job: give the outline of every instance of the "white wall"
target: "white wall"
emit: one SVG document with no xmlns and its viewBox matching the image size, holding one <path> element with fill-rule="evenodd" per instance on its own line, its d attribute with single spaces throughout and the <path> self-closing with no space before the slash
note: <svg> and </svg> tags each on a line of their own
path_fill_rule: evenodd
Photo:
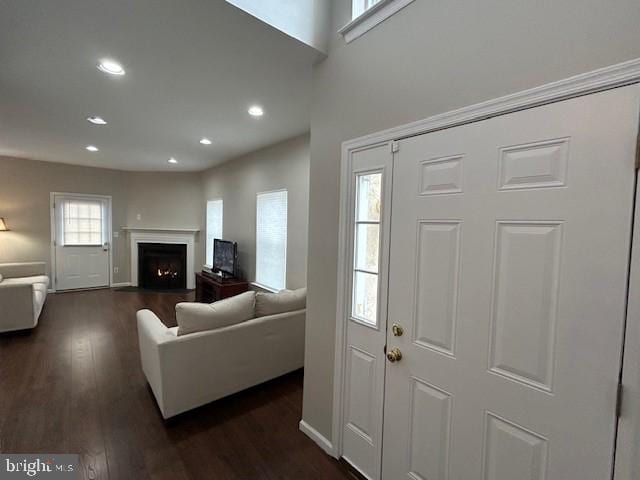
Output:
<svg viewBox="0 0 640 480">
<path fill-rule="evenodd" d="M 332 35 L 328 58 L 314 67 L 311 127 L 311 141 L 307 331 L 303 419 L 329 440 L 331 436 L 336 293 L 340 145 L 342 141 L 525 89 L 640 56 L 640 3 L 636 0 L 566 0 L 562 1 L 500 0 L 455 0 L 451 1 L 417 0 L 349 45 L 336 34 Z M 336 31 L 350 20 L 350 1 L 334 0 L 332 32 Z"/>
<path fill-rule="evenodd" d="M 201 226 L 201 181 L 198 173 L 151 173 L 129 172 L 7 157 L 0 157 L 0 217 L 6 217 L 12 231 L 0 234 L 0 262 L 46 261 L 50 273 L 50 192 L 62 192 L 112 195 L 112 214 L 113 230 L 120 235 L 112 241 L 113 266 L 120 270 L 114 276 L 114 283 L 130 282 L 130 264 L 128 238 L 125 231 L 121 230 L 122 226 L 188 228 Z M 203 253 L 197 236 L 194 262 L 197 269 L 202 263 Z M 137 221 L 137 214 L 141 214 L 141 219 Z"/>
<path fill-rule="evenodd" d="M 286 188 L 288 192 L 287 285 L 291 289 L 306 286 L 307 280 L 307 256 L 309 161 L 309 135 L 303 135 L 237 158 L 203 173 L 203 188 L 204 192 L 203 207 L 207 200 L 222 198 L 224 202 L 223 223 L 223 238 L 238 242 L 238 261 L 241 274 L 250 281 L 255 280 L 256 222 L 256 193 Z"/>
<path fill-rule="evenodd" d="M 45 261 L 50 265 L 50 191 L 111 195 L 113 210 L 113 229 L 120 236 L 113 239 L 113 264 L 119 271 L 114 276 L 114 283 L 130 282 L 129 238 L 123 226 L 157 228 L 198 228 L 202 231 L 196 237 L 194 261 L 195 270 L 200 271 L 205 259 L 205 211 L 207 198 L 224 198 L 224 237 L 239 242 L 239 263 L 247 279 L 254 280 L 255 270 L 256 196 L 258 192 L 287 188 L 288 195 L 287 288 L 306 287 L 307 273 L 309 166 L 309 135 L 305 134 L 228 161 L 207 171 L 192 173 L 129 172 L 0 156 L 0 217 L 6 217 L 12 231 L 0 233 L 0 262 Z"/>
</svg>

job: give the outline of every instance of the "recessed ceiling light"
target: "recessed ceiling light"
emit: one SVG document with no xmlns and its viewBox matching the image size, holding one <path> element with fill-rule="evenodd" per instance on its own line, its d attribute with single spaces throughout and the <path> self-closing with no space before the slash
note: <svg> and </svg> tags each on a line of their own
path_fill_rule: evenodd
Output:
<svg viewBox="0 0 640 480">
<path fill-rule="evenodd" d="M 168 163 L 173 164 L 177 164 L 178 162 L 175 158 L 171 157 L 168 161 Z"/>
<path fill-rule="evenodd" d="M 211 145 L 212 143 L 212 141 L 210 139 L 206 138 L 202 138 L 199 142 L 200 144 L 205 145 Z"/>
<path fill-rule="evenodd" d="M 85 149 L 91 152 L 98 152 L 99 150 L 96 146 L 92 145 L 88 145 Z"/>
<path fill-rule="evenodd" d="M 107 59 L 102 59 L 98 65 L 97 68 L 103 72 L 113 75 L 124 75 L 125 71 L 121 65 L 117 62 L 113 60 Z"/>
<path fill-rule="evenodd" d="M 86 119 L 91 123 L 97 125 L 105 125 L 108 123 L 104 119 L 98 116 L 91 116 Z"/>
<path fill-rule="evenodd" d="M 249 114 L 255 117 L 259 117 L 263 115 L 264 113 L 262 107 L 256 105 L 249 107 L 248 112 Z"/>
</svg>

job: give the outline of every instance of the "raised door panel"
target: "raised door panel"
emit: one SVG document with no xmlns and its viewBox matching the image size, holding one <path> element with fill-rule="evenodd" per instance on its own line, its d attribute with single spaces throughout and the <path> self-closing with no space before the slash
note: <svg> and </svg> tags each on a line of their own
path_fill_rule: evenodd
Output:
<svg viewBox="0 0 640 480">
<path fill-rule="evenodd" d="M 374 445 L 374 433 L 378 427 L 375 423 L 377 417 L 375 412 L 376 402 L 376 386 L 377 360 L 375 356 L 351 345 L 348 351 L 347 375 L 346 410 L 343 438 L 345 457 L 353 464 L 359 466 L 369 466 L 376 462 L 372 456 L 375 452 Z"/>
<path fill-rule="evenodd" d="M 425 196 L 432 195 L 451 194 L 462 193 L 462 155 L 455 155 L 423 161 L 420 165 L 420 183 L 419 194 Z"/>
<path fill-rule="evenodd" d="M 559 276 L 561 256 L 562 223 L 557 222 L 498 222 L 496 235 L 493 310 L 491 329 L 490 370 L 506 377 L 546 391 L 552 390 Z"/>
<path fill-rule="evenodd" d="M 418 226 L 417 276 L 415 284 L 415 293 L 416 303 L 414 325 L 414 341 L 417 345 L 450 355 L 454 354 L 455 335 L 458 293 L 458 281 L 460 265 L 460 246 L 461 224 L 456 221 L 421 221 Z"/>
<path fill-rule="evenodd" d="M 484 467 L 483 480 L 545 480 L 547 467 L 547 439 L 514 423 L 510 422 L 487 411 L 485 421 Z"/>
<path fill-rule="evenodd" d="M 409 470 L 409 477 L 418 480 L 448 480 L 451 419 L 451 397 L 449 393 L 432 386 L 421 380 L 414 378 L 409 417 L 410 421 Z"/>
</svg>

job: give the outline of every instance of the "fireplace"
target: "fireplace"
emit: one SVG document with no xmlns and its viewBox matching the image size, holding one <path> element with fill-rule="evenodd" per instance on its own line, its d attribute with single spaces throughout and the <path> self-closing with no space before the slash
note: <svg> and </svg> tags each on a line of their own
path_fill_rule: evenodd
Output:
<svg viewBox="0 0 640 480">
<path fill-rule="evenodd" d="M 151 243 L 138 243 L 138 286 L 142 288 L 162 290 L 177 289 L 185 289 L 187 285 L 187 244 Z"/>
</svg>

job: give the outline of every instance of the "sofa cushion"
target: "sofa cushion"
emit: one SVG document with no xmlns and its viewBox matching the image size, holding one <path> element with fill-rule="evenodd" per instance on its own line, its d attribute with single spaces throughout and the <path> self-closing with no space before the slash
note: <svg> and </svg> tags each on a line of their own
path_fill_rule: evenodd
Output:
<svg viewBox="0 0 640 480">
<path fill-rule="evenodd" d="M 255 313 L 256 317 L 260 317 L 299 310 L 306 308 L 306 298 L 307 288 L 301 288 L 296 290 L 287 290 L 277 293 L 271 293 L 257 292 L 255 299 Z"/>
<path fill-rule="evenodd" d="M 206 304 L 187 302 L 178 303 L 176 306 L 176 317 L 178 325 L 178 336 L 201 331 L 212 330 L 242 322 L 254 318 L 255 296 L 255 292 L 251 291 L 210 304 Z"/>
</svg>

